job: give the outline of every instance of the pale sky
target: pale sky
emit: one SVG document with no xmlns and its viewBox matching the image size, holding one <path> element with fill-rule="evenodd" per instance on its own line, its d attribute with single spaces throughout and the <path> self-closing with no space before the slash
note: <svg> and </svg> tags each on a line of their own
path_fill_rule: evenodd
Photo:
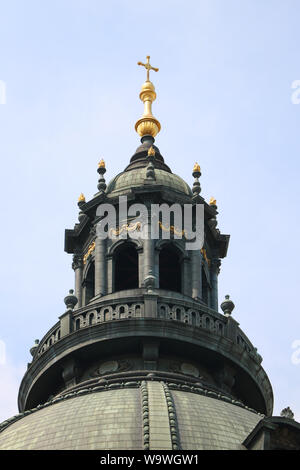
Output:
<svg viewBox="0 0 300 470">
<path fill-rule="evenodd" d="M 73 227 L 78 215 L 77 198 L 82 191 L 89 200 L 97 190 L 97 162 L 103 157 L 107 165 L 106 181 L 124 169 L 140 142 L 133 125 L 144 110 L 138 95 L 146 73 L 136 64 L 150 54 L 152 64 L 161 70 L 151 76 L 158 94 L 152 111 L 163 126 L 156 143 L 169 166 L 192 186 L 192 167 L 197 160 L 202 168 L 202 195 L 208 200 L 212 195 L 217 199 L 220 231 L 231 235 L 227 259 L 223 259 L 219 283 L 219 300 L 229 293 L 236 306 L 233 315 L 263 357 L 263 365 L 272 383 L 275 399 L 274 415 L 289 405 L 300 421 L 300 360 L 292 361 L 292 356 L 300 358 L 299 280 L 299 202 L 300 106 L 292 103 L 292 84 L 300 78 L 299 52 L 300 34 L 299 26 L 300 4 L 298 0 L 154 0 L 150 3 L 131 0 L 86 0 L 0 1 L 0 82 L 5 85 L 5 101 L 0 89 L 0 107 L 1 203 L 1 319 L 0 340 L 7 354 L 0 361 L 0 421 L 17 413 L 16 399 L 20 380 L 31 358 L 29 350 L 36 338 L 40 339 L 64 311 L 63 298 L 73 285 L 72 259 L 64 251 L 64 229 Z"/>
</svg>

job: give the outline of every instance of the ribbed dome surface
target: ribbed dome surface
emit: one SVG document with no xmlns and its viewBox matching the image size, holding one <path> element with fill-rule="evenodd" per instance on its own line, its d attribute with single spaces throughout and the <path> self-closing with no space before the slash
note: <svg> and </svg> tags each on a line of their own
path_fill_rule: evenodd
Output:
<svg viewBox="0 0 300 470">
<path fill-rule="evenodd" d="M 121 173 L 114 178 L 109 184 L 107 189 L 107 193 L 115 192 L 123 190 L 142 186 L 145 184 L 146 174 L 146 167 L 135 169 Z M 192 191 L 188 185 L 183 179 L 176 175 L 168 172 L 164 170 L 155 168 L 155 179 L 153 184 L 160 185 L 183 193 L 187 195 L 192 195 Z"/>
<path fill-rule="evenodd" d="M 243 441 L 261 419 L 261 415 L 237 405 L 201 394 L 180 390 L 174 390 L 163 382 L 155 381 L 148 381 L 125 388 L 104 390 L 78 394 L 33 411 L 8 425 L 0 434 L 0 449 L 60 449 L 64 450 L 91 449 L 105 450 L 122 449 L 177 449 L 241 449 Z"/>
</svg>

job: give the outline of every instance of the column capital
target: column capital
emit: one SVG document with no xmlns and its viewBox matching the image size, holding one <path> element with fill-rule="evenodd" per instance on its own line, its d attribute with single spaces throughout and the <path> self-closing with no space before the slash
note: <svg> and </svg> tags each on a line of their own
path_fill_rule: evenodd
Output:
<svg viewBox="0 0 300 470">
<path fill-rule="evenodd" d="M 72 269 L 75 270 L 83 267 L 83 258 L 82 256 L 78 254 L 74 254 L 73 256 Z"/>
</svg>

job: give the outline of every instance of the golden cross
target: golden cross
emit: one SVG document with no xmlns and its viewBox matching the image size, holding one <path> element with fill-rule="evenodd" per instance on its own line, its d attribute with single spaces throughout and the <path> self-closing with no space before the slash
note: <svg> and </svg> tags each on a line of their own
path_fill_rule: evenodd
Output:
<svg viewBox="0 0 300 470">
<path fill-rule="evenodd" d="M 155 68 L 151 66 L 149 60 L 150 60 L 150 56 L 148 56 L 146 57 L 147 61 L 146 64 L 142 63 L 143 62 L 138 62 L 137 64 L 145 67 L 147 71 L 147 80 L 145 81 L 150 81 L 149 78 L 149 74 L 150 70 L 152 70 L 156 72 L 160 71 L 159 70 L 158 68 Z"/>
</svg>

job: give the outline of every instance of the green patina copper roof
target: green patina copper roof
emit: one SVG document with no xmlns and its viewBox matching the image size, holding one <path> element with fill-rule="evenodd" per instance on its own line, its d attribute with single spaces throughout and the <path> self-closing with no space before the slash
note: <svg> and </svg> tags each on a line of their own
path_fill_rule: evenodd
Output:
<svg viewBox="0 0 300 470">
<path fill-rule="evenodd" d="M 0 434 L 0 450 L 9 449 L 27 450 L 32 449 L 50 450 L 131 449 L 143 449 L 146 437 L 150 450 L 172 449 L 171 421 L 176 421 L 177 437 L 177 448 L 205 450 L 231 450 L 244 448 L 241 444 L 261 419 L 262 415 L 220 399 L 179 390 L 168 389 L 162 382 L 147 381 L 140 387 L 101 391 L 82 395 L 65 399 L 34 411 L 9 425 Z M 147 425 L 147 435 L 145 438 L 145 425 Z"/>
<path fill-rule="evenodd" d="M 140 187 L 145 184 L 146 174 L 146 167 L 142 168 L 135 169 L 118 174 L 109 184 L 107 190 L 108 193 L 115 192 L 136 187 Z M 191 190 L 187 183 L 181 178 L 177 175 L 168 172 L 164 170 L 159 169 L 155 168 L 155 180 L 154 184 L 160 185 L 191 196 L 192 194 Z"/>
</svg>

